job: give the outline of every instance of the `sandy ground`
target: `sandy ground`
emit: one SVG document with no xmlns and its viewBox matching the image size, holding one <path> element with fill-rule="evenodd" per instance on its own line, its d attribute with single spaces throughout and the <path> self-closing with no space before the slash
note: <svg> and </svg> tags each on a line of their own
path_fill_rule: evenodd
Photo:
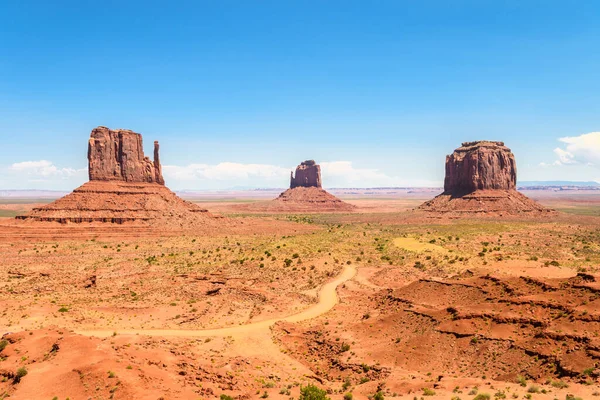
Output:
<svg viewBox="0 0 600 400">
<path fill-rule="evenodd" d="M 480 219 L 430 220 L 408 211 L 421 201 L 413 195 L 394 199 L 345 199 L 358 207 L 350 213 L 244 215 L 237 212 L 232 202 L 208 201 L 201 205 L 236 221 L 237 230 L 168 232 L 136 226 L 107 226 L 100 224 L 19 224 L 10 219 L 0 219 L 0 325 L 4 336 L 0 346 L 0 397 L 19 399 L 132 399 L 214 399 L 226 394 L 235 398 L 298 398 L 301 386 L 313 384 L 328 391 L 331 399 L 341 399 L 349 392 L 358 400 L 379 392 L 386 398 L 475 398 L 478 393 L 500 398 L 564 399 L 568 395 L 587 399 L 599 394 L 600 335 L 600 218 L 594 216 L 600 200 L 589 196 L 539 199 L 567 212 L 548 219 Z"/>
</svg>

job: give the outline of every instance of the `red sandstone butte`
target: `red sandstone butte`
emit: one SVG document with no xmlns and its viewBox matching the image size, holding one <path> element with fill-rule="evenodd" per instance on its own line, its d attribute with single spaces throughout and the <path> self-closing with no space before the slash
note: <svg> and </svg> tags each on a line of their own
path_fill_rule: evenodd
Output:
<svg viewBox="0 0 600 400">
<path fill-rule="evenodd" d="M 128 130 L 120 129 L 114 130 L 101 126 L 92 130 L 88 145 L 89 181 L 117 181 L 145 183 L 156 183 L 164 185 L 159 157 L 159 145 L 157 141 L 154 142 L 154 162 L 144 156 L 142 138 L 141 134 Z"/>
<path fill-rule="evenodd" d="M 306 160 L 297 166 L 295 173 L 291 172 L 290 189 L 293 189 L 297 187 L 311 187 L 322 188 L 321 173 L 320 166 L 316 164 L 315 160 Z"/>
<path fill-rule="evenodd" d="M 286 211 L 309 212 L 314 211 L 318 212 L 323 211 L 352 211 L 356 207 L 343 201 L 323 189 L 322 190 L 321 168 L 314 160 L 306 160 L 297 166 L 295 173 L 291 172 L 290 188 L 284 192 L 269 205 L 266 208 L 273 211 Z"/>
<path fill-rule="evenodd" d="M 450 155 L 446 156 L 446 172 L 444 190 L 445 194 L 462 195 L 479 190 L 495 189 L 508 190 L 515 190 L 517 177 L 516 164 L 515 158 L 510 149 L 505 146 L 503 142 L 479 141 L 464 143 Z"/>
<path fill-rule="evenodd" d="M 139 223 L 166 228 L 188 228 L 198 226 L 221 225 L 223 221 L 213 222 L 216 218 L 196 204 L 183 200 L 165 186 L 160 163 L 158 142 L 154 142 L 154 161 L 144 155 L 141 135 L 130 130 L 119 129 L 113 130 L 102 126 L 92 130 L 88 144 L 88 153 L 89 181 L 61 199 L 39 208 L 34 208 L 28 215 L 16 217 L 23 220 L 66 223 Z"/>
<path fill-rule="evenodd" d="M 526 214 L 535 215 L 546 214 L 552 211 L 543 207 L 516 190 L 517 174 L 515 157 L 509 148 L 505 146 L 503 142 L 491 141 L 476 141 L 464 143 L 450 155 L 446 157 L 446 173 L 443 193 L 418 207 L 419 210 L 425 211 L 435 214 L 455 214 L 459 215 L 478 214 L 503 215 Z"/>
</svg>

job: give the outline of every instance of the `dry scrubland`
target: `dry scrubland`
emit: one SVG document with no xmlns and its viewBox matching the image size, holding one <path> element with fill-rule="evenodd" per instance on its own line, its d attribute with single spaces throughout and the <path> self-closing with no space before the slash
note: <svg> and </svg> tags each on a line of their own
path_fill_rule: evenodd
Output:
<svg viewBox="0 0 600 400">
<path fill-rule="evenodd" d="M 147 232 L 122 226 L 114 229 L 62 227 L 51 223 L 19 227 L 7 219 L 0 219 L 0 334 L 8 333 L 0 343 L 0 399 L 130 399 L 299 398 L 301 388 L 311 384 L 326 391 L 331 399 L 365 398 L 484 399 L 591 399 L 600 394 L 600 217 L 600 199 L 593 196 L 582 201 L 541 199 L 566 212 L 546 220 L 494 219 L 441 220 L 416 216 L 409 212 L 391 212 L 386 199 L 348 200 L 359 207 L 353 213 L 292 214 L 243 214 L 230 202 L 209 204 L 246 228 L 236 232 L 202 234 Z M 336 284 L 339 304 L 329 306 Z M 412 204 L 396 197 L 389 204 Z M 22 204 L 2 209 L 19 212 Z M 346 275 L 324 288 L 342 273 Z"/>
</svg>

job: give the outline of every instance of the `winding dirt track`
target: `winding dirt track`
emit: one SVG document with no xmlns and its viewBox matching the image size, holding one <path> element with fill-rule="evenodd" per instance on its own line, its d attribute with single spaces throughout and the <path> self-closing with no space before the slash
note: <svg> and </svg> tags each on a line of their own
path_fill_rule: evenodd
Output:
<svg viewBox="0 0 600 400">
<path fill-rule="evenodd" d="M 290 322 L 298 322 L 311 319 L 326 313 L 330 310 L 338 303 L 337 288 L 340 285 L 353 278 L 357 272 L 355 266 L 347 265 L 341 273 L 333 280 L 323 285 L 318 293 L 318 302 L 301 312 L 284 317 L 270 319 L 244 325 L 213 329 L 199 330 L 152 329 L 146 330 L 142 329 L 117 331 L 118 335 L 142 335 L 168 337 L 212 337 L 216 336 L 225 337 L 243 337 L 266 331 L 277 322 L 281 321 Z M 75 331 L 76 333 L 87 336 L 104 337 L 108 337 L 114 335 L 115 329 L 110 330 L 87 330 Z"/>
</svg>

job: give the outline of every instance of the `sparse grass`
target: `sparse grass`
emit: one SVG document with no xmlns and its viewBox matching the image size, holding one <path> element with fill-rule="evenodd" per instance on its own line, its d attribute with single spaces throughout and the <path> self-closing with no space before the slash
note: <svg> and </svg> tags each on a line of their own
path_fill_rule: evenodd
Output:
<svg viewBox="0 0 600 400">
<path fill-rule="evenodd" d="M 536 385 L 532 385 L 527 389 L 528 393 L 538 393 L 540 392 L 540 388 Z"/>
<path fill-rule="evenodd" d="M 560 389 L 568 388 L 569 386 L 566 382 L 559 380 L 555 381 L 552 381 L 551 384 L 554 387 Z"/>
</svg>

